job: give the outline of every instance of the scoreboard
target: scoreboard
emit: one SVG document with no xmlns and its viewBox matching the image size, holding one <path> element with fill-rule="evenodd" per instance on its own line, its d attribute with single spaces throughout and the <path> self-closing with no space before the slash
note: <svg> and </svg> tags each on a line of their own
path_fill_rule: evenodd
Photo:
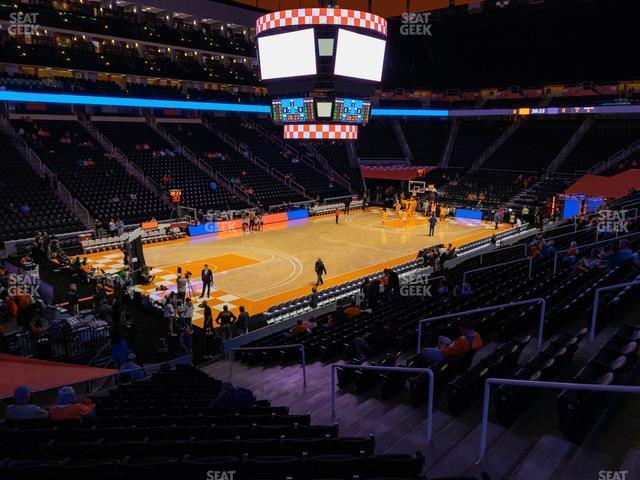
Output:
<svg viewBox="0 0 640 480">
<path fill-rule="evenodd" d="M 325 118 L 330 122 L 346 124 L 365 124 L 369 121 L 371 113 L 371 102 L 363 99 L 341 98 L 330 99 L 326 98 L 285 98 L 272 100 L 271 113 L 274 123 L 312 123 L 319 119 Z"/>
<path fill-rule="evenodd" d="M 272 100 L 272 117 L 274 122 L 291 123 L 302 123 L 316 120 L 315 119 L 315 115 L 314 100 L 311 98 L 288 98 L 284 99 Z"/>
<path fill-rule="evenodd" d="M 339 122 L 364 124 L 368 122 L 371 111 L 371 106 L 370 101 L 356 99 L 336 98 L 335 100 L 333 120 Z"/>
</svg>

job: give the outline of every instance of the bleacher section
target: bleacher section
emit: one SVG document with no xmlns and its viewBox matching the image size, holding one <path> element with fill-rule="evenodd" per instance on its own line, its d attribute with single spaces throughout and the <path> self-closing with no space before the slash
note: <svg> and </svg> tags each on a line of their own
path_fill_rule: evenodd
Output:
<svg viewBox="0 0 640 480">
<path fill-rule="evenodd" d="M 92 216 L 107 224 L 110 219 L 121 219 L 127 224 L 141 222 L 155 216 L 159 218 L 168 218 L 169 209 L 156 194 L 145 187 L 120 164 L 116 159 L 111 157 L 101 146 L 96 144 L 88 133 L 77 121 L 30 121 L 16 120 L 11 123 L 17 131 L 25 132 L 23 137 L 39 156 L 68 188 L 71 192 L 89 211 Z M 43 135 L 38 135 L 39 129 Z"/>
<path fill-rule="evenodd" d="M 93 478 L 102 479 L 125 476 L 180 474 L 190 478 L 206 477 L 207 472 L 234 472 L 234 478 L 252 480 L 294 478 L 298 479 L 351 478 L 355 475 L 367 479 L 392 474 L 394 478 L 418 479 L 425 461 L 421 455 L 374 455 L 375 437 L 340 437 L 337 425 L 319 425 L 311 423 L 312 415 L 290 415 L 287 406 L 271 406 L 266 400 L 256 401 L 249 390 L 238 391 L 192 367 L 178 365 L 175 370 L 158 373 L 146 381 L 122 386 L 106 395 L 95 396 L 96 416 L 95 420 L 59 422 L 41 421 L 12 423 L 0 431 L 8 460 L 0 464 L 0 475 L 4 478 L 30 478 L 41 475 L 54 479 L 73 479 L 88 475 Z"/>
<path fill-rule="evenodd" d="M 236 118 L 209 118 L 214 125 L 235 140 L 239 144 L 243 142 L 251 153 L 255 155 L 272 167 L 276 169 L 283 175 L 288 175 L 290 179 L 301 185 L 305 190 L 306 195 L 312 198 L 318 197 L 323 198 L 336 197 L 350 194 L 347 190 L 334 183 L 322 173 L 287 152 L 277 144 L 261 136 L 255 129 Z"/>
<path fill-rule="evenodd" d="M 348 158 L 346 147 L 343 142 L 338 141 L 334 142 L 319 142 L 313 145 L 318 151 L 329 163 L 334 170 L 346 180 L 358 191 L 362 191 L 364 187 L 361 174 L 360 168 L 351 165 Z"/>
<path fill-rule="evenodd" d="M 253 190 L 251 198 L 266 207 L 273 205 L 279 205 L 285 202 L 295 202 L 307 200 L 302 196 L 245 158 L 217 137 L 217 135 L 201 124 L 162 123 L 161 126 L 169 133 L 186 146 L 214 169 L 234 183 L 238 181 L 242 188 L 249 188 Z"/>
<path fill-rule="evenodd" d="M 246 204 L 220 186 L 212 190 L 211 183 L 215 181 L 179 153 L 174 153 L 174 148 L 150 127 L 143 122 L 105 122 L 95 121 L 94 125 L 115 145 L 121 149 L 129 159 L 137 164 L 142 170 L 147 175 L 164 189 L 179 188 L 183 190 L 183 204 L 188 207 L 206 210 L 211 209 L 223 210 L 244 208 Z"/>
<path fill-rule="evenodd" d="M 464 120 L 459 126 L 455 142 L 452 151 L 449 163 L 449 168 L 467 168 L 490 147 L 493 143 L 509 126 L 510 122 L 503 120 L 491 121 L 493 120 L 482 121 Z"/>
<path fill-rule="evenodd" d="M 39 177 L 26 162 L 4 134 L 0 134 L 0 152 L 3 160 L 0 172 L 0 201 L 2 205 L 0 212 L 0 241 L 21 238 L 30 238 L 38 231 L 46 231 L 51 234 L 82 230 L 83 226 L 55 195 L 50 181 Z"/>
<path fill-rule="evenodd" d="M 547 167 L 566 144 L 581 124 L 581 120 L 546 120 L 526 119 L 509 138 L 484 164 L 484 168 L 528 171 L 533 172 L 538 172 Z"/>
<path fill-rule="evenodd" d="M 405 158 L 395 132 L 390 122 L 386 121 L 373 119 L 365 126 L 359 128 L 357 148 L 358 157 L 362 159 L 375 160 L 401 160 Z"/>
<path fill-rule="evenodd" d="M 571 173 L 575 171 L 584 172 L 599 163 L 608 159 L 620 150 L 627 147 L 640 139 L 640 121 L 632 119 L 595 119 L 581 140 L 561 165 L 559 171 Z"/>
<path fill-rule="evenodd" d="M 434 121 L 421 122 L 411 121 L 407 121 L 402 124 L 403 131 L 413 156 L 413 164 L 418 165 L 427 165 L 431 166 L 440 164 L 441 157 L 449 136 L 450 126 L 450 122 Z"/>
</svg>

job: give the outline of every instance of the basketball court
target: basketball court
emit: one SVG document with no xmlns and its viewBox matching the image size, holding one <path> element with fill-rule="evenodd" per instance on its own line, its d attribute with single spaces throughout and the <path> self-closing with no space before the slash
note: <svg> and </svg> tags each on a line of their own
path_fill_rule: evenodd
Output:
<svg viewBox="0 0 640 480">
<path fill-rule="evenodd" d="M 438 222 L 434 237 L 429 237 L 427 220 L 419 214 L 405 223 L 391 213 L 384 219 L 380 209 L 374 208 L 367 211 L 340 216 L 337 226 L 333 215 L 314 217 L 264 226 L 264 232 L 244 233 L 240 231 L 217 233 L 144 246 L 146 262 L 155 278 L 151 285 L 139 285 L 134 288 L 158 300 L 176 288 L 175 284 L 177 268 L 192 272 L 191 283 L 196 298 L 201 294 L 200 272 L 205 263 L 214 271 L 214 283 L 208 303 L 216 313 L 226 305 L 237 314 L 239 305 L 244 305 L 251 315 L 266 311 L 270 306 L 308 294 L 315 281 L 314 264 L 317 258 L 322 258 L 328 271 L 321 289 L 348 281 L 415 258 L 420 249 L 434 245 L 451 243 L 456 246 L 494 233 L 493 224 L 463 219 L 450 219 Z M 103 269 L 108 275 L 124 268 L 122 252 L 115 250 L 86 255 L 92 266 Z M 202 313 L 198 310 L 194 316 L 194 324 L 202 326 Z M 156 290 L 161 285 L 168 290 Z"/>
</svg>

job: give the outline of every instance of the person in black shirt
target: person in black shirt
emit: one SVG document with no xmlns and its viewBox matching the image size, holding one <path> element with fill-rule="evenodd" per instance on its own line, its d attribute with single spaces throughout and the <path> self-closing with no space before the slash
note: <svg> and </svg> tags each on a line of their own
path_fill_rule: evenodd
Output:
<svg viewBox="0 0 640 480">
<path fill-rule="evenodd" d="M 216 323 L 221 326 L 222 332 L 223 341 L 229 340 L 233 337 L 232 332 L 231 322 L 236 320 L 236 316 L 232 312 L 228 310 L 228 306 L 224 305 L 222 311 L 218 315 L 216 319 Z"/>
<path fill-rule="evenodd" d="M 323 284 L 324 283 L 322 277 L 323 274 L 327 274 L 326 268 L 323 262 L 319 257 L 315 263 L 314 269 L 317 276 L 316 287 Z"/>
</svg>

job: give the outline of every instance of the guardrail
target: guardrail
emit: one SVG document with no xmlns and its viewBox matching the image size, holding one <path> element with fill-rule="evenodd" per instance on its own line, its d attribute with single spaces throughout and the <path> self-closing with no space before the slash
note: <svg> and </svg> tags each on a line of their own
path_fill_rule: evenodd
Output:
<svg viewBox="0 0 640 480">
<path fill-rule="evenodd" d="M 300 350 L 301 356 L 301 362 L 303 382 L 303 386 L 306 387 L 306 366 L 305 349 L 303 344 L 291 344 L 289 345 L 282 345 L 259 347 L 239 347 L 230 349 L 231 355 L 229 363 L 229 372 L 230 378 L 232 375 L 233 353 L 237 351 L 262 351 L 277 350 L 290 349 L 295 348 Z"/>
<path fill-rule="evenodd" d="M 543 338 L 544 319 L 546 311 L 546 300 L 541 297 L 523 300 L 474 309 L 431 317 L 426 318 L 419 321 L 418 330 L 418 339 L 417 352 L 420 353 L 422 349 L 422 338 L 423 324 L 430 323 L 434 321 L 463 316 L 468 316 L 473 314 L 489 312 L 506 308 L 515 307 L 536 303 L 542 304 L 541 305 L 539 328 L 537 343 L 537 349 L 540 350 L 542 346 Z"/>
<path fill-rule="evenodd" d="M 547 388 L 552 389 L 603 392 L 640 394 L 640 386 L 618 385 L 607 385 L 585 384 L 557 382 L 505 379 L 497 378 L 490 378 L 485 381 L 483 405 L 483 412 L 480 437 L 480 449 L 478 462 L 482 460 L 486 454 L 489 408 L 491 397 L 491 385 L 505 385 L 532 388 Z"/>
<path fill-rule="evenodd" d="M 386 372 L 411 373 L 426 373 L 429 377 L 429 385 L 427 395 L 427 445 L 431 442 L 432 438 L 433 418 L 433 399 L 434 385 L 435 381 L 433 372 L 428 368 L 412 368 L 398 367 L 363 365 L 343 365 L 333 364 L 331 370 L 331 383 L 332 391 L 331 396 L 332 414 L 335 418 L 336 404 L 336 375 L 335 373 L 338 368 L 357 370 L 364 370 Z"/>
<path fill-rule="evenodd" d="M 529 279 L 531 279 L 532 273 L 532 258 L 521 258 L 519 259 L 513 260 L 497 264 L 466 271 L 463 274 L 462 283 L 466 282 L 466 278 L 467 274 L 476 272 L 483 271 L 503 266 L 520 262 L 527 260 L 529 261 Z"/>
<path fill-rule="evenodd" d="M 627 282 L 603 287 L 596 289 L 594 298 L 590 328 L 588 343 L 592 343 L 595 338 L 595 334 L 597 319 L 597 315 L 600 298 L 600 293 L 607 291 L 615 290 L 630 286 L 640 285 L 640 280 L 635 280 L 633 281 Z"/>
<path fill-rule="evenodd" d="M 598 241 L 588 244 L 584 245 L 580 245 L 579 248 L 584 249 L 582 248 L 590 247 L 604 243 L 611 242 L 612 240 L 611 238 L 603 240 Z M 557 265 L 558 255 L 562 253 L 566 253 L 569 249 L 562 249 L 564 250 L 557 251 L 554 256 L 554 260 L 553 271 L 554 275 L 557 271 Z M 640 235 L 640 232 L 634 232 L 636 233 L 627 234 L 622 236 L 617 236 L 613 238 L 618 239 L 628 238 L 634 236 Z"/>
<path fill-rule="evenodd" d="M 483 262 L 483 257 L 486 255 L 490 255 L 496 253 L 501 253 L 507 250 L 515 248 L 520 248 L 524 247 L 524 256 L 528 255 L 527 254 L 528 246 L 526 243 L 521 243 L 523 244 L 518 244 L 509 246 L 496 248 L 495 250 L 488 252 L 484 252 L 480 254 L 479 263 L 482 264 Z"/>
</svg>

